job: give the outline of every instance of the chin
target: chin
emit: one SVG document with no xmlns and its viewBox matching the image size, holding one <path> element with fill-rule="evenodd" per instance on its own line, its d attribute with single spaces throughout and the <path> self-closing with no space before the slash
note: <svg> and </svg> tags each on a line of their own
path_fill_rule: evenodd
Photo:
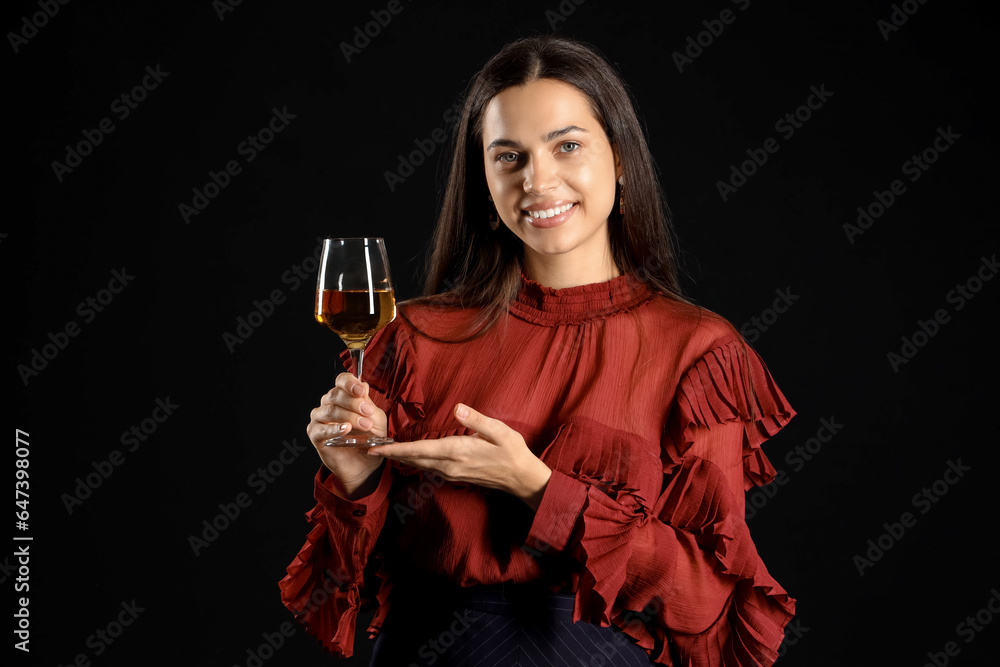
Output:
<svg viewBox="0 0 1000 667">
<path fill-rule="evenodd" d="M 591 252 L 594 248 L 594 244 L 600 242 L 601 229 L 591 231 L 567 225 L 568 226 L 552 229 L 534 229 L 522 239 L 523 243 L 540 255 L 550 256 L 561 255 L 579 250 L 585 253 Z"/>
<path fill-rule="evenodd" d="M 554 256 L 563 255 L 572 251 L 578 247 L 576 243 L 569 241 L 553 240 L 552 242 L 534 243 L 526 244 L 536 253 L 543 256 Z"/>
</svg>

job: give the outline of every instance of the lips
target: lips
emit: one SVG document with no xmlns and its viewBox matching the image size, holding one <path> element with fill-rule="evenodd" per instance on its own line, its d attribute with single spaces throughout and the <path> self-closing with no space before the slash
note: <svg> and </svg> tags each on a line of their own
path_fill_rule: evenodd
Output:
<svg viewBox="0 0 1000 667">
<path fill-rule="evenodd" d="M 537 227 L 553 227 L 563 223 L 571 216 L 577 207 L 576 202 L 572 202 L 561 204 L 557 202 L 547 203 L 536 204 L 522 210 L 522 214 L 530 225 Z"/>
<path fill-rule="evenodd" d="M 524 211 L 533 217 L 542 219 L 551 218 L 568 210 L 576 204 L 573 203 L 569 203 L 564 205 L 543 209 L 524 209 Z"/>
</svg>

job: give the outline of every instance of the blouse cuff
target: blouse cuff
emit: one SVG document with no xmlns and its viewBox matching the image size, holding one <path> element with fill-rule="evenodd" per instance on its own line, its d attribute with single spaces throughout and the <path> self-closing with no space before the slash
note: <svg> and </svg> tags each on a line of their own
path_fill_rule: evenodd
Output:
<svg viewBox="0 0 1000 667">
<path fill-rule="evenodd" d="M 574 528 L 587 500 L 587 485 L 557 470 L 553 469 L 525 542 L 526 546 L 543 552 L 552 549 L 560 551 L 566 548 Z"/>
<path fill-rule="evenodd" d="M 359 527 L 363 526 L 369 514 L 386 502 L 392 483 L 391 466 L 387 461 L 382 469 L 378 485 L 374 491 L 368 495 L 355 500 L 348 500 L 334 493 L 333 477 L 330 471 L 325 466 L 321 466 L 315 478 L 314 485 L 314 494 L 317 501 L 330 516 L 345 524 Z"/>
</svg>

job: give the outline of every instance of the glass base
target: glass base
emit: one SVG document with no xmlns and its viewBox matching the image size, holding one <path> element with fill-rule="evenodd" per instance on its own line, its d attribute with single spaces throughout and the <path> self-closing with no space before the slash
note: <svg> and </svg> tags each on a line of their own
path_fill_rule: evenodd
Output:
<svg viewBox="0 0 1000 667">
<path fill-rule="evenodd" d="M 393 439 L 389 437 L 379 436 L 364 432 L 358 432 L 332 438 L 323 442 L 323 446 L 342 447 L 350 447 L 361 448 L 394 443 Z"/>
</svg>

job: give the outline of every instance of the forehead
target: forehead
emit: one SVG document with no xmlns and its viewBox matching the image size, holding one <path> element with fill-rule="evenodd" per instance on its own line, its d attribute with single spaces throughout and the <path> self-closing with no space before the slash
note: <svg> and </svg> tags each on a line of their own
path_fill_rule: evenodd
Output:
<svg viewBox="0 0 1000 667">
<path fill-rule="evenodd" d="M 572 125 L 577 125 L 594 133 L 602 129 L 599 120 L 595 117 L 590 99 L 576 87 L 561 81 L 550 79 L 540 79 L 521 86 L 514 86 L 501 91 L 488 104 L 483 115 L 483 133 L 484 147 L 497 138 L 504 138 L 525 142 L 539 139 L 548 132 Z"/>
</svg>

